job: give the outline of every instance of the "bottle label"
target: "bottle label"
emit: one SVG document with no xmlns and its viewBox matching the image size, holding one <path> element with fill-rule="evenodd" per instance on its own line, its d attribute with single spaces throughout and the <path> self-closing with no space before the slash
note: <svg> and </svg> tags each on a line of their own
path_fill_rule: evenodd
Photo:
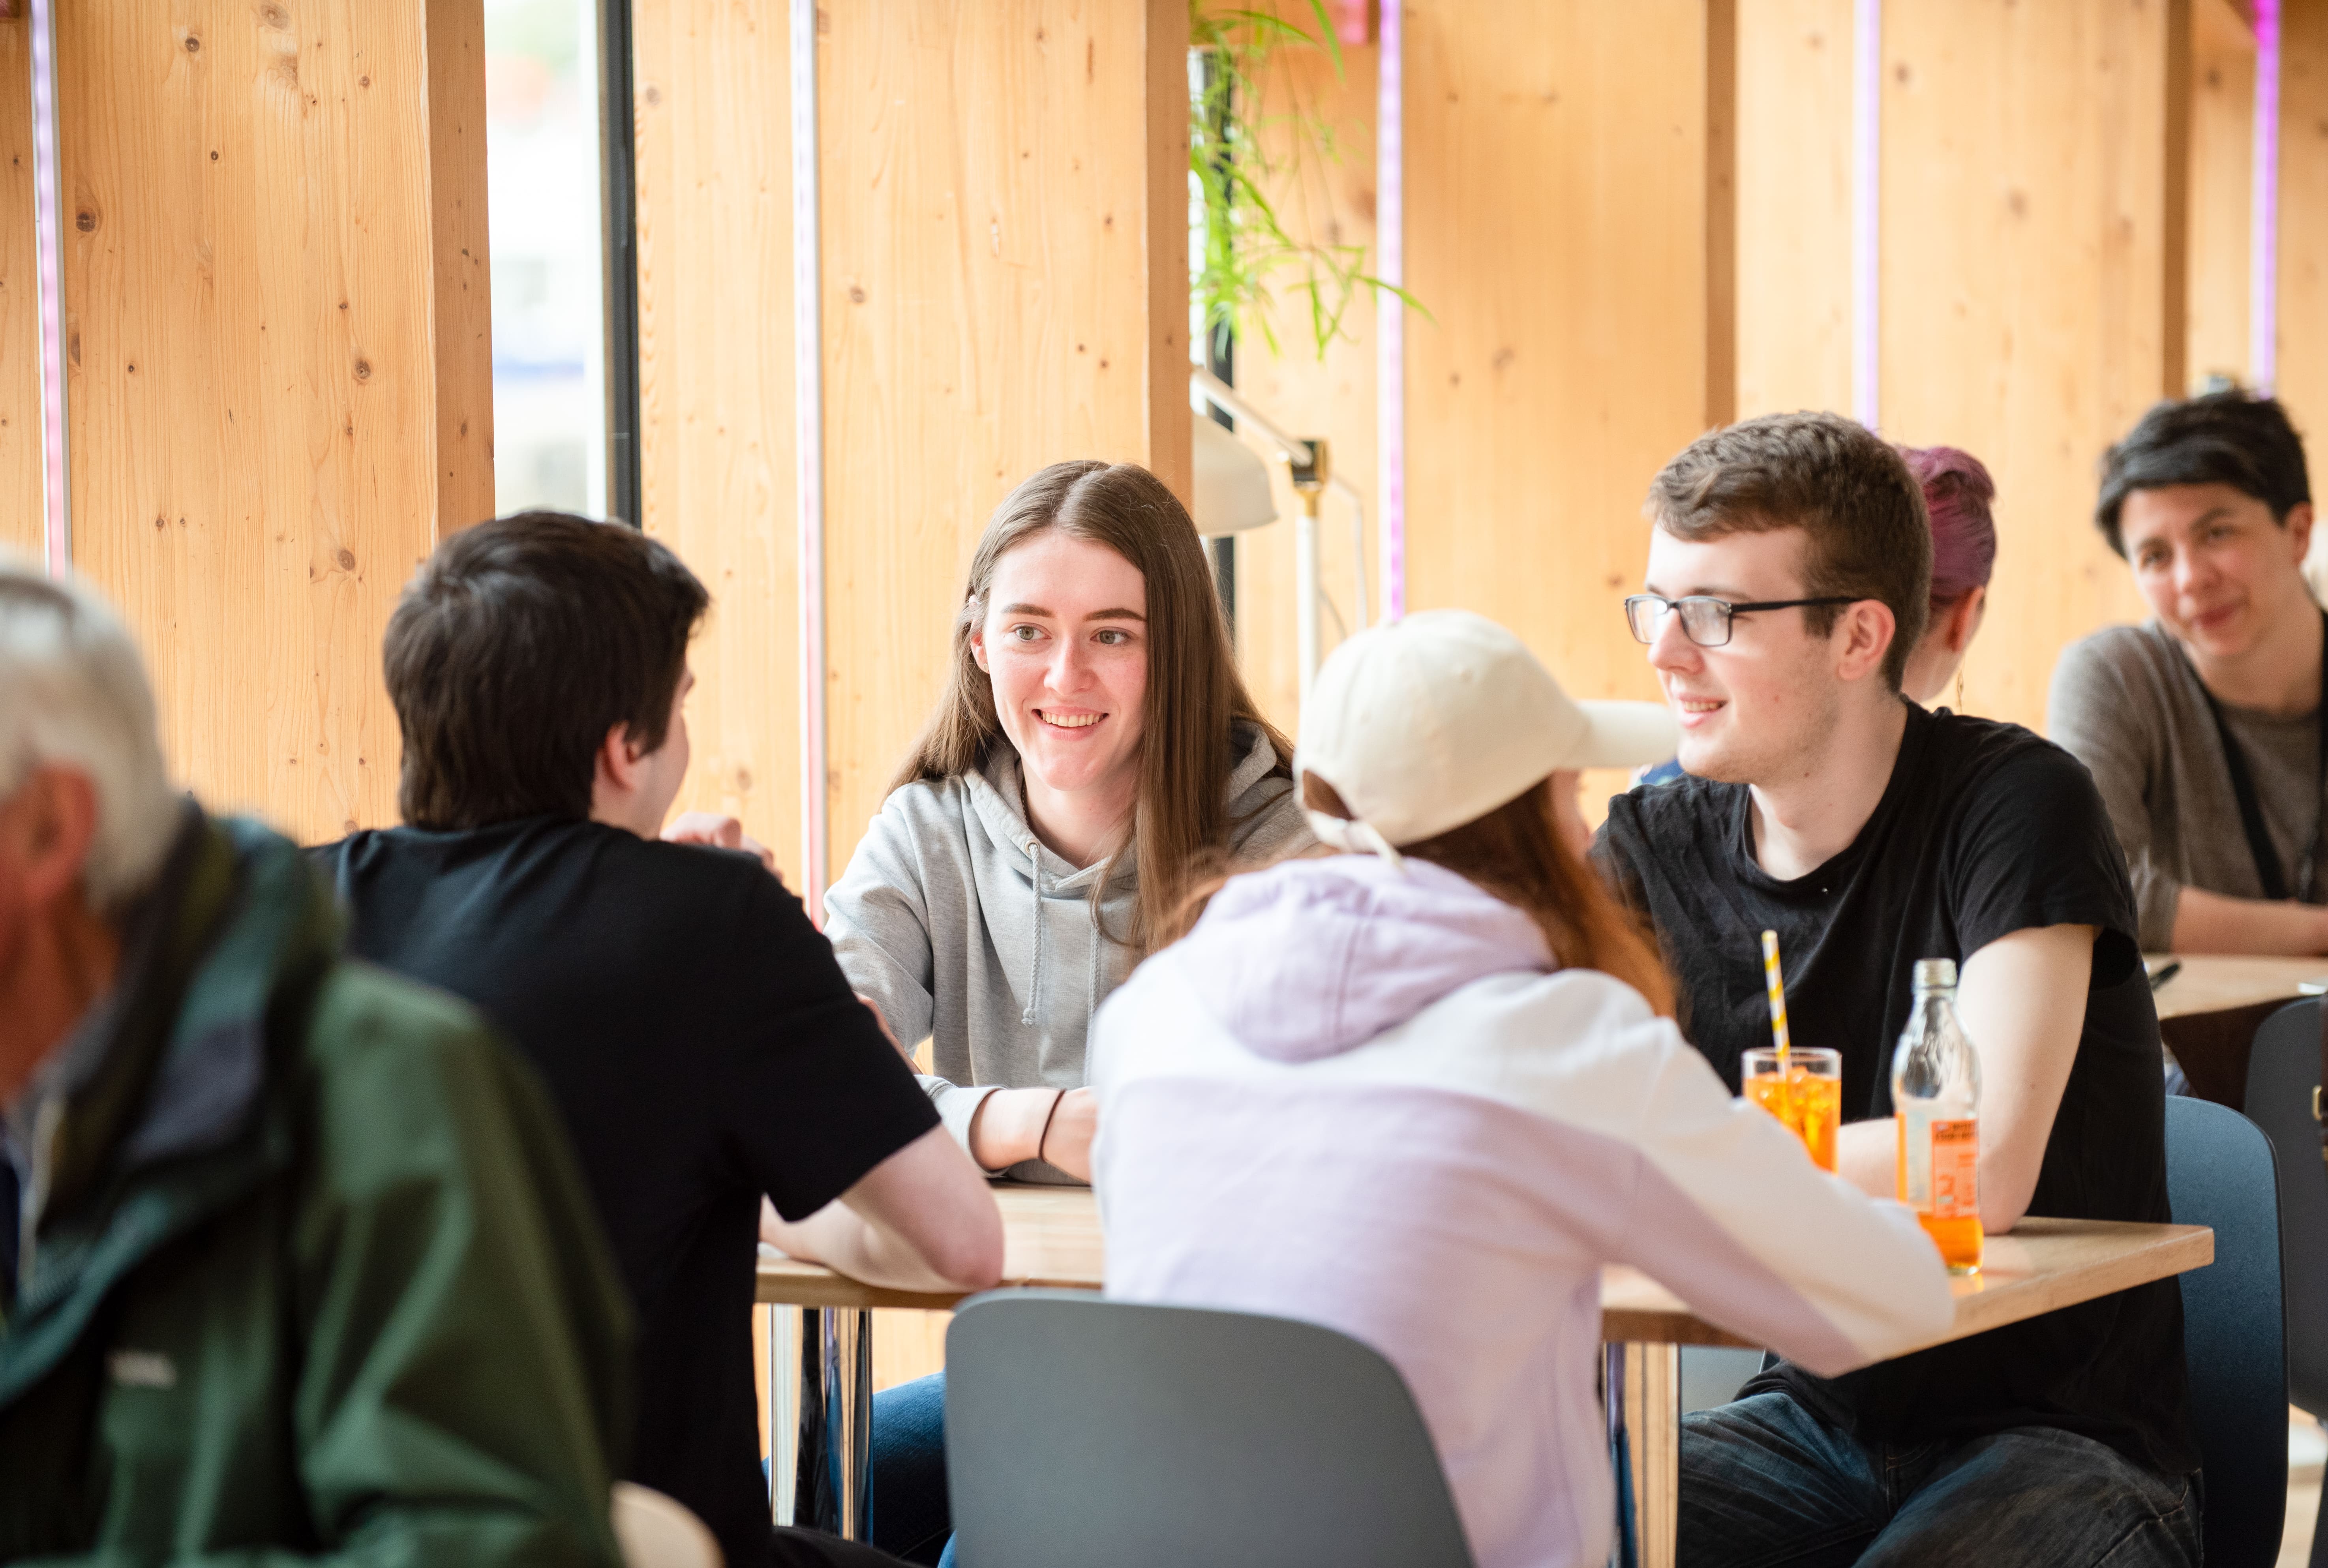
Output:
<svg viewBox="0 0 2328 1568">
<path fill-rule="evenodd" d="M 1978 1215 L 1976 1179 L 1977 1147 L 1976 1119 L 1934 1119 L 1929 1122 L 1929 1214 L 1936 1218 L 1972 1218 Z"/>
</svg>

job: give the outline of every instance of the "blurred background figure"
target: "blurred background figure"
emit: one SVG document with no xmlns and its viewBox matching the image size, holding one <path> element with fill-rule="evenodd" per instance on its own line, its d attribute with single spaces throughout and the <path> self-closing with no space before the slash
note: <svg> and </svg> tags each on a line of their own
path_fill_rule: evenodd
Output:
<svg viewBox="0 0 2328 1568">
<path fill-rule="evenodd" d="M 2322 829 L 2328 804 L 2328 732 L 2323 727 L 2323 616 L 2302 572 L 2314 520 L 2303 445 L 2279 402 L 2232 390 L 2154 406 L 2106 456 L 2096 521 L 2105 540 L 2124 560 L 2153 615 L 2141 624 L 2106 628 L 2065 649 L 2053 673 L 2049 720 L 2053 737 L 2087 765 L 2107 801 L 2133 878 L 2145 951 L 2305 954 L 2328 952 L 2328 850 Z"/>
<path fill-rule="evenodd" d="M 111 611 L 85 589 L 0 557 L 0 1098 L 14 1216 L 0 1302 L 0 1557 L 155 1562 L 222 1554 L 364 1552 L 381 1560 L 614 1564 L 608 1450 L 625 1401 L 627 1320 L 615 1276 L 552 1113 L 528 1075 L 460 1003 L 340 959 L 338 917 L 295 846 L 255 822 L 211 817 L 168 786 L 140 656 Z"/>
<path fill-rule="evenodd" d="M 1951 446 L 1899 447 L 1900 451 L 1922 491 L 1933 538 L 1933 567 L 1929 615 L 1924 634 L 1910 655 L 1902 681 L 1903 693 L 1922 706 L 1934 706 L 1954 681 L 1958 685 L 1952 706 L 1962 709 L 1960 671 L 1966 655 L 1985 616 L 1987 588 L 1997 549 L 1992 510 L 1996 490 L 1985 465 L 1970 454 Z"/>
</svg>

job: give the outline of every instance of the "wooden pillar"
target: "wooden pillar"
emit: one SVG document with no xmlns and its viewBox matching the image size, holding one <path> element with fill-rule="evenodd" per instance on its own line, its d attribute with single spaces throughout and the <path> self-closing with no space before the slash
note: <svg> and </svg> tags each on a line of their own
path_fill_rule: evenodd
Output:
<svg viewBox="0 0 2328 1568">
<path fill-rule="evenodd" d="M 1737 411 L 1740 417 L 1806 409 L 1852 410 L 1852 229 L 1854 5 L 1851 0 L 1739 0 L 1737 175 Z"/>
<path fill-rule="evenodd" d="M 1329 243 L 1366 247 L 1369 269 L 1377 262 L 1373 147 L 1379 48 L 1345 42 L 1339 75 L 1324 49 L 1282 49 L 1263 71 L 1257 123 L 1281 174 L 1270 187 L 1272 205 L 1296 230 Z M 1358 488 L 1366 503 L 1366 563 L 1374 574 L 1377 485 L 1375 315 L 1372 297 L 1362 288 L 1351 300 L 1339 334 L 1319 352 L 1306 295 L 1294 291 L 1300 273 L 1291 267 L 1277 276 L 1265 333 L 1249 328 L 1237 351 L 1235 381 L 1254 406 L 1292 434 L 1328 439 L 1334 473 Z M 1279 522 L 1237 538 L 1237 650 L 1242 673 L 1267 715 L 1292 734 L 1300 719 L 1294 543 L 1299 503 L 1274 454 L 1257 445 L 1271 465 Z M 1381 601 L 1381 585 L 1370 576 L 1370 606 L 1357 607 L 1348 502 L 1329 494 L 1320 522 L 1319 574 L 1328 608 L 1320 613 L 1325 653 Z M 1305 117 L 1330 128 L 1337 156 L 1327 160 L 1294 127 Z"/>
<path fill-rule="evenodd" d="M 42 443 L 39 328 L 30 89 L 29 25 L 18 6 L 15 14 L 0 19 L 0 549 L 13 549 L 38 562 L 42 549 Z"/>
<path fill-rule="evenodd" d="M 1055 460 L 1092 457 L 1146 463 L 1185 497 L 1188 487 L 1186 0 L 955 0 L 831 7 L 820 55 L 825 359 L 831 864 L 841 869 L 942 687 L 967 556 L 993 506 L 1021 479 Z"/>
<path fill-rule="evenodd" d="M 2245 382 L 2249 379 L 2249 288 L 2256 50 L 2252 29 L 2227 0 L 2191 0 L 2192 51 L 2189 144 L 2188 311 L 2185 334 L 2187 390 L 2212 374 Z"/>
<path fill-rule="evenodd" d="M 1409 598 L 1412 607 L 1469 606 L 1516 630 L 1578 696 L 1655 696 L 1655 681 L 1623 625 L 1618 599 L 1640 583 L 1649 537 L 1641 505 L 1653 474 L 1729 401 L 1709 380 L 1722 359 L 1710 345 L 1720 324 L 1709 311 L 1709 11 L 1704 0 L 1509 9 L 1427 0 L 1408 14 L 1408 280 L 1436 323 L 1418 323 L 1410 337 Z"/>
<path fill-rule="evenodd" d="M 2277 390 L 2299 430 L 2305 434 L 2315 490 L 2328 482 L 2328 0 L 2286 0 L 2283 9 L 2282 99 L 2278 268 Z M 2315 534 L 2314 563 L 2323 559 L 2320 538 Z"/>
<path fill-rule="evenodd" d="M 491 369 L 483 182 L 482 15 L 476 0 L 386 7 L 353 0 L 191 1 L 168 9 L 113 2 L 59 8 L 75 565 L 127 611 L 153 669 L 173 768 L 214 807 L 257 811 L 307 841 L 394 822 L 399 734 L 380 677 L 380 641 L 398 592 L 440 533 L 491 514 Z"/>
<path fill-rule="evenodd" d="M 681 806 L 736 814 L 796 880 L 800 840 L 800 733 L 790 89 L 787 16 L 784 5 L 640 0 L 634 5 L 643 525 L 696 570 L 714 596 L 709 621 L 690 656 L 699 682 L 688 707 L 694 759 Z"/>
<path fill-rule="evenodd" d="M 2041 727 L 2050 674 L 2061 645 L 2101 625 L 2138 619 L 2143 610 L 2125 568 L 2091 526 L 2097 459 L 2153 400 L 2182 387 L 2188 5 L 2138 0 L 1890 0 L 1883 40 L 1882 409 L 1886 437 L 1913 445 L 1954 444 L 1981 456 L 1996 479 L 2000 545 L 1986 624 L 1966 665 L 1964 705 L 1983 714 Z"/>
</svg>

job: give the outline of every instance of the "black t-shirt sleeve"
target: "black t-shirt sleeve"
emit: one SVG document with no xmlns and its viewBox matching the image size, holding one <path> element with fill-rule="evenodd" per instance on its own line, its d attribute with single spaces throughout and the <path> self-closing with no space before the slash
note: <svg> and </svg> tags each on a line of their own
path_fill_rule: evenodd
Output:
<svg viewBox="0 0 2328 1568">
<path fill-rule="evenodd" d="M 1593 839 L 1586 858 L 1605 884 L 1631 914 L 1647 921 L 1650 916 L 1647 896 L 1633 856 L 1638 850 L 1641 838 L 1631 799 L 1624 794 L 1610 798 L 1608 814 Z"/>
<path fill-rule="evenodd" d="M 913 1072 L 847 982 L 824 936 L 811 924 L 798 899 L 772 877 L 763 877 L 746 898 L 728 962 L 737 1011 L 718 1032 L 724 1044 L 707 1087 L 724 1141 L 788 1221 L 804 1218 L 841 1194 L 887 1157 L 940 1123 Z"/>
<path fill-rule="evenodd" d="M 1990 943 L 2014 931 L 2060 925 L 2089 925 L 2098 928 L 2092 981 L 2098 989 L 2118 983 L 2140 962 L 2133 897 L 2122 850 L 2091 776 L 2071 756 L 2051 743 L 2032 741 L 1972 782 L 1949 848 L 1948 875 L 1960 952 L 1967 958 Z"/>
</svg>

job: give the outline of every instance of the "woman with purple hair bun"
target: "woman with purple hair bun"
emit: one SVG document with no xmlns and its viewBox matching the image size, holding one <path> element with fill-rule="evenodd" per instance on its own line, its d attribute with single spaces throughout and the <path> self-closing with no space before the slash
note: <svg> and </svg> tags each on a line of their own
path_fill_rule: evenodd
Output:
<svg viewBox="0 0 2328 1568">
<path fill-rule="evenodd" d="M 1996 542 L 1991 510 L 1995 487 L 1985 465 L 1967 452 L 1949 446 L 1916 448 L 1898 447 L 1925 496 L 1934 545 L 1929 618 L 1903 673 L 1902 691 L 1915 702 L 1929 707 L 1948 688 L 1985 617 L 1987 587 L 1995 555 Z"/>
</svg>

